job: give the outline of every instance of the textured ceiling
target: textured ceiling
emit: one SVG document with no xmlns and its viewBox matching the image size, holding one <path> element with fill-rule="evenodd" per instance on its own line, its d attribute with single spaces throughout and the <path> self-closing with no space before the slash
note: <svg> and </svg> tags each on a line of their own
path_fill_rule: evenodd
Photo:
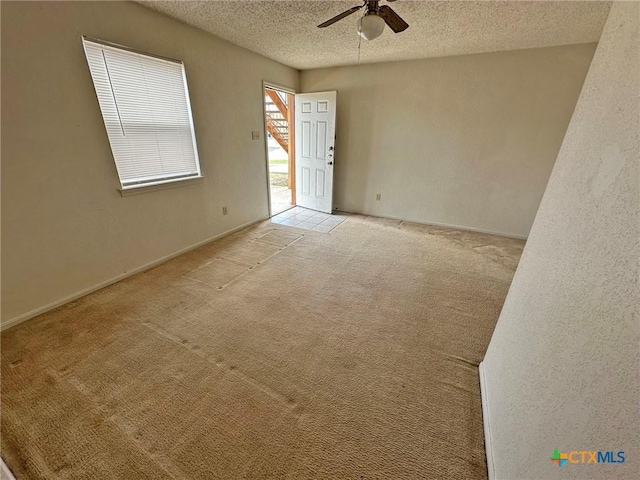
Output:
<svg viewBox="0 0 640 480">
<path fill-rule="evenodd" d="M 381 37 L 371 42 L 362 41 L 359 63 L 380 62 L 594 42 L 598 41 L 608 13 L 610 2 L 583 2 L 561 1 L 554 2 L 520 1 L 503 2 L 447 1 L 422 1 L 401 0 L 388 4 L 411 25 L 404 33 L 395 34 L 387 27 Z M 214 35 L 297 69 L 305 69 L 358 63 L 358 50 L 359 38 L 356 32 L 357 13 L 321 30 L 315 26 L 362 1 L 356 0 L 324 1 L 254 0 L 235 1 L 222 0 L 204 1 L 139 1 L 144 5 L 204 30 Z"/>
</svg>

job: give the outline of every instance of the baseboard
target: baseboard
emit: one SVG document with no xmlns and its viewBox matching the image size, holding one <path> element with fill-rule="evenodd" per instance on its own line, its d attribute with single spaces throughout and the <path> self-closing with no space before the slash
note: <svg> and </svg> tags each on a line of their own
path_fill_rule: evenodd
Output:
<svg viewBox="0 0 640 480">
<path fill-rule="evenodd" d="M 16 480 L 12 473 L 6 465 L 2 459 L 0 459 L 0 480 Z"/>
<path fill-rule="evenodd" d="M 527 236 L 516 235 L 509 233 L 478 228 L 438 222 L 429 222 L 422 220 L 418 220 L 387 215 L 383 216 L 362 212 L 338 209 L 339 210 L 348 213 L 381 218 L 385 218 L 415 223 L 423 225 L 431 225 L 433 226 L 450 228 L 458 230 L 469 231 L 517 239 L 527 240 Z"/>
<path fill-rule="evenodd" d="M 490 421 L 486 379 L 485 374 L 484 363 L 481 362 L 478 369 L 479 373 L 481 396 L 482 412 L 483 416 L 484 438 L 488 474 L 488 480 L 494 480 L 496 479 L 494 467 L 492 446 L 491 437 Z"/>
<path fill-rule="evenodd" d="M 0 325 L 0 332 L 5 330 L 39 315 L 101 289 L 134 275 L 145 271 L 155 267 L 178 256 L 200 247 L 206 244 L 241 230 L 255 224 L 270 218 L 264 217 L 239 226 L 214 236 L 173 253 L 160 258 L 95 285 L 79 291 L 56 301 L 30 311 L 13 318 L 5 322 Z"/>
</svg>

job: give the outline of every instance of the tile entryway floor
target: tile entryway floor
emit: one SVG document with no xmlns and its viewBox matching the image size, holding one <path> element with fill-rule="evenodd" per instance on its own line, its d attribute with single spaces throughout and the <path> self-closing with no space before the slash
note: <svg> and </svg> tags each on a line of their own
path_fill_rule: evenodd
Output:
<svg viewBox="0 0 640 480">
<path fill-rule="evenodd" d="M 270 218 L 273 223 L 326 233 L 328 233 L 343 222 L 347 218 L 347 214 L 342 213 L 338 214 L 330 214 L 319 212 L 301 207 L 295 207 Z"/>
</svg>

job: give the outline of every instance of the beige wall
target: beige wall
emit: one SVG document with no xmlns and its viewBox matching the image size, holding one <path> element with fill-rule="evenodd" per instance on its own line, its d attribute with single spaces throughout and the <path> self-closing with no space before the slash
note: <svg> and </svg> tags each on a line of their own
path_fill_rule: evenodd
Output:
<svg viewBox="0 0 640 480">
<path fill-rule="evenodd" d="M 131 2 L 20 3 L 2 2 L 2 323 L 96 285 L 233 228 L 267 216 L 266 168 L 264 140 L 251 141 L 251 130 L 263 131 L 261 82 L 265 80 L 296 89 L 300 73 Z M 185 61 L 204 182 L 196 184 L 121 198 L 116 171 L 81 43 L 82 34 Z M 229 216 L 222 217 L 222 206 L 228 206 Z"/>
<path fill-rule="evenodd" d="M 445 224 L 524 237 L 528 234 L 576 102 L 595 48 L 593 44 L 571 46 L 303 71 L 301 75 L 302 92 L 338 90 L 338 100 L 335 184 L 335 206 L 344 210 L 424 222 Z M 381 202 L 375 200 L 377 192 L 382 194 Z"/>
<path fill-rule="evenodd" d="M 640 386 L 640 343 L 638 313 L 640 293 L 638 285 L 639 242 L 640 110 L 639 27 L 640 3 L 622 3 L 613 6 L 520 263 L 483 364 L 493 462 L 497 479 L 636 478 L 640 469 L 638 441 Z M 555 447 L 565 452 L 573 450 L 625 450 L 627 461 L 620 465 L 601 464 L 569 465 L 559 468 L 548 460 Z"/>
</svg>

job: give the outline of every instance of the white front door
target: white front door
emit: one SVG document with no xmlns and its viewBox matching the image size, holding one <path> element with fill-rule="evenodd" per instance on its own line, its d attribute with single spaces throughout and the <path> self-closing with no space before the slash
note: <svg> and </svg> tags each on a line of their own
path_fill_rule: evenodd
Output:
<svg viewBox="0 0 640 480">
<path fill-rule="evenodd" d="M 296 189 L 296 205 L 328 213 L 332 212 L 334 157 L 336 102 L 336 91 L 307 94 L 299 94 L 295 95 Z"/>
</svg>

